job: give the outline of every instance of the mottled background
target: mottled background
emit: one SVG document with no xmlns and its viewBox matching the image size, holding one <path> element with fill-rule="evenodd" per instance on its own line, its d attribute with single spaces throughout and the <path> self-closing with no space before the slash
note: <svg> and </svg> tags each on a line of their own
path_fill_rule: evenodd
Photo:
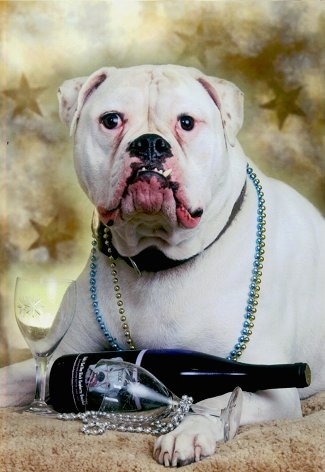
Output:
<svg viewBox="0 0 325 472">
<path fill-rule="evenodd" d="M 324 101 L 325 97 L 324 64 L 325 0 L 251 1 L 197 1 L 191 0 L 169 1 L 67 1 L 63 2 L 49 1 L 0 1 L 1 51 L 0 94 L 1 139 L 0 250 L 1 276 L 0 294 L 1 314 L 0 321 L 1 363 L 8 362 L 12 351 L 25 346 L 13 319 L 13 286 L 16 275 L 30 273 L 53 273 L 75 278 L 84 265 L 89 251 L 91 207 L 79 188 L 74 174 L 72 162 L 72 143 L 58 117 L 56 92 L 63 79 L 89 74 L 103 65 L 125 66 L 143 63 L 176 63 L 195 66 L 210 74 L 234 81 L 245 92 L 245 124 L 239 136 L 247 154 L 267 172 L 292 184 L 325 212 Z"/>
</svg>

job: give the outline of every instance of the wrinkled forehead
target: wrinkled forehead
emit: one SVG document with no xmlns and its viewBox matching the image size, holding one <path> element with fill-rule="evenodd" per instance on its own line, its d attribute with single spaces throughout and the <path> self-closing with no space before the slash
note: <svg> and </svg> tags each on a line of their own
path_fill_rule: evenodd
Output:
<svg viewBox="0 0 325 472">
<path fill-rule="evenodd" d="M 174 86 L 182 84 L 196 82 L 196 80 L 192 77 L 187 68 L 179 66 L 151 66 L 140 66 L 118 69 L 113 70 L 109 77 L 109 81 L 113 84 L 124 86 L 132 85 L 139 86 L 144 85 L 153 86 L 168 87 L 168 84 Z"/>
<path fill-rule="evenodd" d="M 186 68 L 168 67 L 148 67 L 116 69 L 98 89 L 96 93 L 105 103 L 109 102 L 111 107 L 114 107 L 114 103 L 119 104 L 132 105 L 141 104 L 151 106 L 162 103 L 166 106 L 181 104 L 191 106 L 192 101 L 197 105 L 203 101 L 212 101 L 203 87 L 193 76 L 186 72 Z"/>
</svg>

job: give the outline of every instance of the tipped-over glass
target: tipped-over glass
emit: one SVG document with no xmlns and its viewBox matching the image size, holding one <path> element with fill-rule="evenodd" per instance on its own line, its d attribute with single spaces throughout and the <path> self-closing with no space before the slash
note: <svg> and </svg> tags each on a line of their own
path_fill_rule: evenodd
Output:
<svg viewBox="0 0 325 472">
<path fill-rule="evenodd" d="M 192 397 L 184 396 L 180 399 L 176 396 L 155 377 L 142 367 L 124 361 L 118 358 L 101 360 L 96 364 L 89 367 L 86 377 L 87 387 L 86 413 L 72 414 L 60 414 L 58 418 L 67 420 L 72 419 L 81 419 L 84 424 L 82 431 L 86 434 L 101 434 L 108 430 L 156 434 L 161 435 L 169 432 L 176 428 L 187 414 L 212 415 L 222 422 L 223 430 L 223 438 L 225 442 L 233 438 L 239 428 L 242 404 L 242 390 L 238 387 L 232 392 L 227 407 L 219 412 L 200 405 L 194 405 Z"/>
<path fill-rule="evenodd" d="M 27 411 L 40 414 L 57 414 L 45 401 L 46 393 L 46 377 L 49 360 L 70 326 L 75 313 L 76 305 L 76 285 L 75 281 L 51 277 L 47 278 L 24 278 L 18 277 L 16 280 L 14 301 L 16 321 L 34 357 L 36 366 L 36 387 L 34 401 L 24 409 Z M 70 296 L 63 298 L 67 290 Z"/>
</svg>

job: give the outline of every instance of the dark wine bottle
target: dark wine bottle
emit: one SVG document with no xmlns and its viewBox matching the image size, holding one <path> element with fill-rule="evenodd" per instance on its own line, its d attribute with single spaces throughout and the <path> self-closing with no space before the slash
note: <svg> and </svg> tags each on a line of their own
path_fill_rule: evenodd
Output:
<svg viewBox="0 0 325 472">
<path fill-rule="evenodd" d="M 308 364 L 304 363 L 269 365 L 248 364 L 228 360 L 203 353 L 187 350 L 169 349 L 149 350 L 137 351 L 108 351 L 93 353 L 85 353 L 61 356 L 53 364 L 49 377 L 50 400 L 54 409 L 59 412 L 75 412 L 84 411 L 86 402 L 87 382 L 90 370 L 102 359 L 118 359 L 132 363 L 144 368 L 160 380 L 171 392 L 180 397 L 184 395 L 192 396 L 195 402 L 232 391 L 237 385 L 246 391 L 253 392 L 259 390 L 296 387 L 302 388 L 310 385 L 311 376 Z"/>
</svg>

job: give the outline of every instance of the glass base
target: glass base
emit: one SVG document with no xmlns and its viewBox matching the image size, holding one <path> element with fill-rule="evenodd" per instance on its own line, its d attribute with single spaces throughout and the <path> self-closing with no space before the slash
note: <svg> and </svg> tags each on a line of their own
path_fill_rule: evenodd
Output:
<svg viewBox="0 0 325 472">
<path fill-rule="evenodd" d="M 243 393 L 240 387 L 236 387 L 232 393 L 226 408 L 221 412 L 221 418 L 223 422 L 224 426 L 224 442 L 228 442 L 229 440 L 233 439 L 237 432 L 239 427 L 242 409 L 243 399 Z"/>
<path fill-rule="evenodd" d="M 57 416 L 57 412 L 50 406 L 45 402 L 43 401 L 38 400 L 34 400 L 31 404 L 23 408 L 23 412 L 27 412 L 41 415 L 52 416 Z"/>
</svg>

